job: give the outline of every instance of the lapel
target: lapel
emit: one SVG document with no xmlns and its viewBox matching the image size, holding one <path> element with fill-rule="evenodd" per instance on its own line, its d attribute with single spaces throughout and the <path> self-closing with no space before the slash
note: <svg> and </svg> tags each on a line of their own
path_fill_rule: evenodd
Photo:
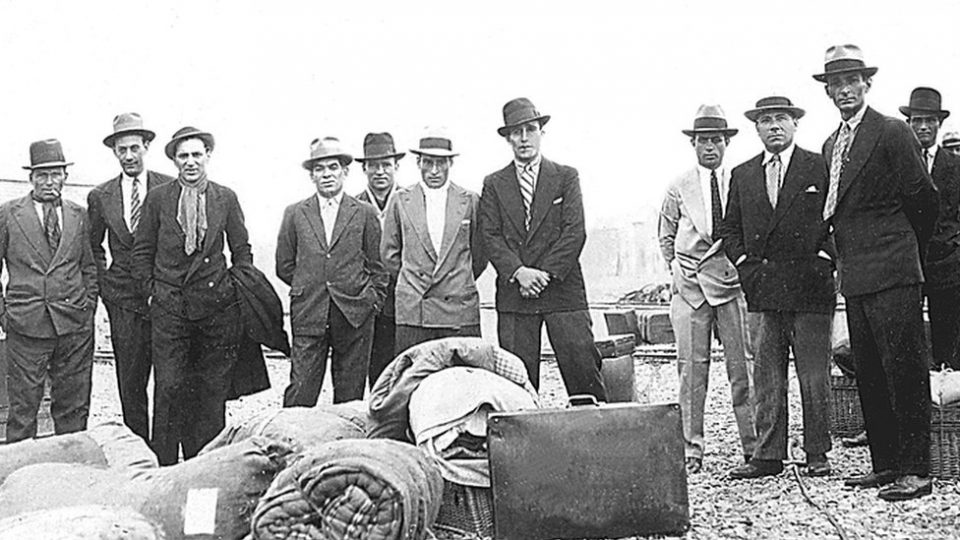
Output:
<svg viewBox="0 0 960 540">
<path fill-rule="evenodd" d="M 682 200 L 688 212 L 690 219 L 698 233 L 705 242 L 712 243 L 711 237 L 708 233 L 707 219 L 711 217 L 707 212 L 701 189 L 699 175 L 699 169 L 695 167 L 680 179 L 679 188 Z"/>
<path fill-rule="evenodd" d="M 940 190 L 944 185 L 949 183 L 949 174 L 950 164 L 946 155 L 946 151 L 942 148 L 939 148 L 936 153 L 932 170 L 931 171 L 931 177 L 934 181 L 935 186 Z"/>
<path fill-rule="evenodd" d="M 124 220 L 121 174 L 105 186 L 104 193 L 105 194 L 103 208 L 105 221 L 109 224 L 111 230 L 116 231 L 117 238 L 126 246 L 132 246 L 133 240 L 133 236 Z"/>
<path fill-rule="evenodd" d="M 403 191 L 400 195 L 402 202 L 401 207 L 415 231 L 417 237 L 434 264 L 436 263 L 438 256 L 429 237 L 423 188 L 419 182 L 408 189 Z M 448 206 L 449 204 L 449 193 L 448 195 Z"/>
<path fill-rule="evenodd" d="M 78 235 L 81 222 L 81 212 L 80 208 L 68 203 L 67 201 L 62 201 L 61 206 L 61 210 L 63 222 L 61 225 L 61 238 L 56 252 L 50 262 L 52 262 L 65 256 L 69 249 L 69 247 L 74 241 Z"/>
<path fill-rule="evenodd" d="M 499 171 L 498 180 L 498 194 L 505 213 L 517 232 L 522 236 L 526 234 L 524 222 L 525 214 L 521 193 L 514 163 L 511 161 L 505 168 Z"/>
<path fill-rule="evenodd" d="M 770 204 L 766 189 L 766 178 L 763 163 L 764 154 L 762 153 L 744 164 L 744 174 L 741 178 L 746 183 L 740 188 L 746 204 L 742 204 L 744 212 L 757 212 L 760 221 L 765 224 L 770 223 L 774 213 L 774 209 Z"/>
<path fill-rule="evenodd" d="M 448 194 L 445 211 L 445 218 L 444 231 L 441 246 L 441 252 L 438 256 L 436 267 L 440 267 L 450 252 L 460 228 L 460 224 L 463 219 L 467 209 L 469 199 L 466 191 L 458 185 L 451 183 Z"/>
<path fill-rule="evenodd" d="M 880 124 L 882 116 L 868 106 L 865 114 L 856 132 L 855 137 L 844 162 L 839 181 L 837 200 L 838 204 L 871 155 L 877 143 L 882 132 Z"/>
<path fill-rule="evenodd" d="M 328 250 L 326 239 L 325 231 L 320 214 L 319 202 L 316 193 L 307 199 L 300 205 L 299 210 L 304 216 L 314 233 L 320 246 L 326 251 Z"/>
<path fill-rule="evenodd" d="M 331 249 L 337 244 L 338 240 L 354 215 L 357 212 L 359 204 L 357 200 L 348 195 L 344 194 L 341 199 L 340 205 L 333 228 L 329 249 Z"/>
<path fill-rule="evenodd" d="M 528 241 L 535 233 L 544 220 L 546 215 L 550 209 L 560 188 L 560 182 L 555 165 L 549 160 L 542 158 L 539 174 L 536 183 L 534 195 L 532 203 L 530 228 L 527 234 Z M 519 194 L 519 183 L 517 189 Z"/>
<path fill-rule="evenodd" d="M 777 204 L 769 229 L 772 230 L 776 225 L 784 216 L 795 199 L 798 193 L 802 191 L 805 186 L 806 181 L 807 161 L 808 155 L 806 151 L 796 146 L 795 147 L 788 168 L 785 173 L 778 199 Z"/>
<path fill-rule="evenodd" d="M 30 195 L 20 199 L 13 211 L 13 215 L 24 235 L 40 257 L 44 268 L 48 268 L 54 254 L 47 243 L 46 238 L 41 221 L 35 209 L 33 201 Z"/>
</svg>

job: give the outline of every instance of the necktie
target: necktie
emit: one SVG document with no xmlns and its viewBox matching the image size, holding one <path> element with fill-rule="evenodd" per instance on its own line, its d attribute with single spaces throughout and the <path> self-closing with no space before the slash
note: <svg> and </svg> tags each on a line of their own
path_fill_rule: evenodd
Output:
<svg viewBox="0 0 960 540">
<path fill-rule="evenodd" d="M 138 178 L 133 178 L 130 196 L 131 196 L 130 229 L 131 233 L 135 232 L 139 224 L 141 213 L 141 201 L 139 191 L 139 182 Z"/>
<path fill-rule="evenodd" d="M 780 186 L 780 177 L 781 163 L 779 154 L 774 154 L 768 162 L 766 168 L 766 187 L 769 200 L 772 207 L 776 208 Z"/>
<path fill-rule="evenodd" d="M 849 124 L 844 122 L 841 128 L 833 148 L 830 170 L 830 181 L 827 195 L 823 211 L 823 218 L 826 222 L 834 213 L 836 207 L 839 183 L 845 157 L 851 137 L 851 130 Z"/>
<path fill-rule="evenodd" d="M 717 176 L 715 170 L 711 170 L 710 184 L 711 190 L 711 208 L 712 224 L 711 233 L 714 238 L 718 237 L 717 232 L 722 221 L 722 206 Z"/>
<path fill-rule="evenodd" d="M 528 164 L 522 168 L 520 178 L 520 188 L 525 210 L 525 227 L 529 229 L 531 218 L 531 209 L 535 186 L 534 184 L 535 180 L 532 165 Z"/>
<path fill-rule="evenodd" d="M 47 242 L 52 251 L 56 252 L 61 238 L 61 230 L 58 215 L 56 209 L 57 205 L 53 202 L 42 202 L 44 225 L 44 229 Z"/>
<path fill-rule="evenodd" d="M 929 149 L 924 149 L 923 152 L 924 165 L 929 174 L 931 171 L 931 166 L 932 156 Z"/>
</svg>

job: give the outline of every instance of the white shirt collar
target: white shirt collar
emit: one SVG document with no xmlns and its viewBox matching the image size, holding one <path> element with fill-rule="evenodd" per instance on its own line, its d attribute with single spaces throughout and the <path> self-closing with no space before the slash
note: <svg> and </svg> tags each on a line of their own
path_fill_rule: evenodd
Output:
<svg viewBox="0 0 960 540">
<path fill-rule="evenodd" d="M 431 198 L 436 197 L 444 196 L 448 193 L 451 181 L 448 179 L 444 185 L 438 188 L 433 188 L 429 187 L 426 183 L 421 180 L 420 184 L 426 196 Z"/>
<path fill-rule="evenodd" d="M 781 163 L 781 171 L 785 171 L 788 167 L 796 146 L 793 142 L 790 146 L 778 153 Z M 774 155 L 766 149 L 763 152 L 763 165 L 766 166 Z"/>
<path fill-rule="evenodd" d="M 145 186 L 147 178 L 147 172 L 145 168 L 136 178 L 140 181 L 141 186 Z M 133 177 L 128 176 L 125 172 L 121 172 L 121 181 L 126 185 L 130 185 L 133 181 Z"/>
<path fill-rule="evenodd" d="M 866 104 L 852 117 L 848 120 L 844 121 L 847 125 L 848 124 L 852 132 L 855 132 L 862 121 L 864 116 L 867 109 L 867 105 Z"/>
<path fill-rule="evenodd" d="M 526 167 L 531 167 L 536 177 L 539 174 L 539 170 L 542 162 L 542 155 L 538 154 L 531 162 L 524 163 L 514 160 L 514 164 L 518 174 Z"/>
<path fill-rule="evenodd" d="M 318 201 L 322 207 L 327 204 L 332 203 L 333 206 L 338 207 L 340 206 L 343 196 L 343 191 L 341 190 L 338 194 L 331 198 L 327 198 L 322 196 L 318 191 L 317 195 Z"/>
</svg>

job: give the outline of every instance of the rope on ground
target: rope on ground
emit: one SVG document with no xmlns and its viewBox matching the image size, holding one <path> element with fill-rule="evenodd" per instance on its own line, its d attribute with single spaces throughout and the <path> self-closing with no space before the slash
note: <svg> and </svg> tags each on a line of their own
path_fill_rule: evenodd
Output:
<svg viewBox="0 0 960 540">
<path fill-rule="evenodd" d="M 797 452 L 800 446 L 796 439 L 792 439 L 790 444 L 791 462 L 788 464 L 791 469 L 793 477 L 797 483 L 801 493 L 806 501 L 824 516 L 827 520 L 834 528 L 838 536 L 842 540 L 850 540 L 845 530 L 828 509 L 825 508 L 813 499 L 808 492 L 806 486 L 800 473 L 798 464 L 802 462 L 798 459 Z"/>
</svg>

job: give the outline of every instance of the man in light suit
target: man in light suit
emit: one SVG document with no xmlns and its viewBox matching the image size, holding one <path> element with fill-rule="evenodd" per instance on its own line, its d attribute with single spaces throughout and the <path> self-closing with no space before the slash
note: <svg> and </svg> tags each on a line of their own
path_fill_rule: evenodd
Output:
<svg viewBox="0 0 960 540">
<path fill-rule="evenodd" d="M 179 170 L 177 181 L 164 184 L 148 192 L 143 204 L 143 214 L 135 235 L 134 250 L 134 275 L 142 285 L 148 303 L 154 368 L 154 413 L 151 446 L 161 465 L 176 464 L 181 448 L 184 459 L 189 459 L 223 429 L 231 372 L 236 363 L 241 334 L 238 298 L 227 268 L 225 247 L 229 246 L 232 266 L 252 265 L 252 254 L 242 212 L 235 191 L 208 179 L 206 168 L 214 149 L 214 135 L 193 127 L 184 127 L 177 131 L 165 147 L 165 153 Z"/>
<path fill-rule="evenodd" d="M 854 45 L 831 46 L 825 54 L 825 71 L 812 77 L 825 85 L 825 91 L 841 114 L 841 124 L 822 146 L 829 176 L 829 187 L 822 216 L 832 224 L 837 249 L 841 288 L 846 301 L 852 353 L 856 361 L 856 378 L 872 459 L 872 472 L 847 479 L 847 485 L 862 488 L 883 486 L 878 495 L 885 500 L 911 499 L 931 493 L 929 445 L 930 397 L 927 363 L 923 354 L 925 348 L 922 307 L 922 258 L 936 222 L 939 202 L 936 189 L 923 163 L 917 138 L 903 121 L 884 116 L 866 105 L 865 98 L 877 68 L 867 67 L 861 50 Z"/>
<path fill-rule="evenodd" d="M 382 231 L 388 203 L 396 191 L 395 174 L 399 167 L 399 162 L 406 153 L 396 151 L 393 138 L 390 133 L 369 133 L 365 136 L 363 145 L 364 156 L 355 159 L 362 164 L 363 171 L 367 178 L 367 188 L 356 197 L 359 201 L 371 204 L 377 212 Z M 375 317 L 373 340 L 368 371 L 368 382 L 371 389 L 383 371 L 399 351 L 396 348 L 395 290 L 396 286 L 395 276 L 391 275 L 387 287 L 383 310 Z"/>
<path fill-rule="evenodd" d="M 113 119 L 113 132 L 102 141 L 110 149 L 121 165 L 122 173 L 91 190 L 87 196 L 91 246 L 97 265 L 100 294 L 109 316 L 118 388 L 124 422 L 133 432 L 145 440 L 149 440 L 149 428 L 147 398 L 147 386 L 152 366 L 151 355 L 150 326 L 147 303 L 140 286 L 133 275 L 133 252 L 134 234 L 142 217 L 142 204 L 147 192 L 172 180 L 169 176 L 146 170 L 144 164 L 144 158 L 156 133 L 144 128 L 142 118 L 136 113 L 123 113 Z M 108 239 L 111 262 L 109 268 L 103 242 L 105 235 Z"/>
<path fill-rule="evenodd" d="M 65 167 L 73 164 L 65 160 L 60 142 L 54 139 L 31 143 L 29 172 L 32 191 L 27 196 L 9 201 L 0 206 L 0 259 L 6 266 L 9 280 L 0 301 L 0 324 L 6 332 L 8 361 L 6 380 L 9 398 L 6 438 L 7 443 L 35 437 L 37 430 L 37 415 L 43 395 L 45 380 L 49 377 L 51 386 L 51 411 L 56 435 L 85 430 L 89 412 L 94 345 L 93 319 L 97 304 L 98 289 L 96 266 L 90 246 L 86 212 L 79 205 L 61 198 L 61 190 L 68 175 Z"/>
<path fill-rule="evenodd" d="M 477 221 L 478 195 L 449 181 L 449 175 L 455 155 L 450 138 L 444 132 L 428 130 L 420 140 L 419 148 L 409 150 L 416 155 L 423 182 L 399 190 L 388 205 L 381 244 L 381 256 L 388 271 L 396 276 L 397 322 L 396 346 L 399 352 L 423 342 L 453 336 L 480 336 L 479 296 L 474 279 L 485 269 L 487 261 L 483 255 Z"/>
<path fill-rule="evenodd" d="M 341 149 L 339 139 L 329 137 L 313 141 L 309 158 L 302 163 L 316 187 L 317 193 L 288 207 L 284 212 L 276 250 L 276 272 L 278 277 L 290 286 L 290 308 L 293 337 L 290 383 L 284 394 L 284 407 L 316 405 L 325 374 L 328 352 L 332 348 L 332 375 L 334 390 L 333 403 L 362 399 L 368 370 L 375 316 L 383 306 L 387 276 L 380 259 L 380 228 L 375 208 L 343 193 L 343 183 L 353 157 Z"/>
<path fill-rule="evenodd" d="M 780 474 L 787 455 L 787 373 L 791 348 L 799 381 L 803 408 L 803 446 L 806 456 L 805 475 L 826 477 L 831 471 L 826 454 L 831 448 L 828 422 L 831 321 L 835 305 L 834 252 L 828 229 L 821 216 L 828 181 L 822 156 L 796 146 L 793 141 L 798 121 L 806 113 L 785 97 L 773 96 L 759 100 L 754 108 L 744 113 L 755 125 L 765 151 L 732 170 L 726 215 L 720 232 L 728 259 L 735 262 L 749 310 L 760 315 L 754 368 L 757 444 L 750 461 L 730 471 L 731 478 L 742 479 Z"/>
<path fill-rule="evenodd" d="M 747 352 L 748 344 L 745 301 L 736 269 L 724 253 L 719 233 L 729 186 L 729 174 L 721 164 L 729 139 L 739 131 L 729 127 L 721 107 L 714 105 L 704 105 L 699 108 L 691 130 L 682 130 L 690 139 L 698 160 L 697 166 L 683 174 L 670 185 L 662 205 L 659 223 L 659 239 L 662 253 L 671 271 L 675 291 L 671 304 L 671 321 L 676 336 L 680 385 L 679 398 L 686 449 L 686 465 L 689 473 L 701 471 L 704 448 L 703 414 L 709 373 L 713 328 L 717 326 L 723 346 L 726 368 L 731 387 L 732 401 L 744 456 L 747 462 L 755 450 L 754 403 L 751 386 L 752 368 Z"/>
<path fill-rule="evenodd" d="M 599 400 L 606 400 L 606 391 L 600 374 L 601 358 L 594 341 L 579 258 L 586 239 L 581 191 L 577 169 L 543 158 L 540 149 L 544 127 L 551 117 L 540 114 L 529 99 L 519 98 L 507 102 L 503 108 L 504 125 L 497 130 L 512 148 L 514 159 L 507 166 L 485 178 L 480 201 L 480 224 L 484 250 L 497 271 L 496 291 L 497 329 L 500 346 L 522 358 L 532 384 L 538 389 L 542 326 L 546 326 L 568 394 L 591 394 Z"/>
</svg>

